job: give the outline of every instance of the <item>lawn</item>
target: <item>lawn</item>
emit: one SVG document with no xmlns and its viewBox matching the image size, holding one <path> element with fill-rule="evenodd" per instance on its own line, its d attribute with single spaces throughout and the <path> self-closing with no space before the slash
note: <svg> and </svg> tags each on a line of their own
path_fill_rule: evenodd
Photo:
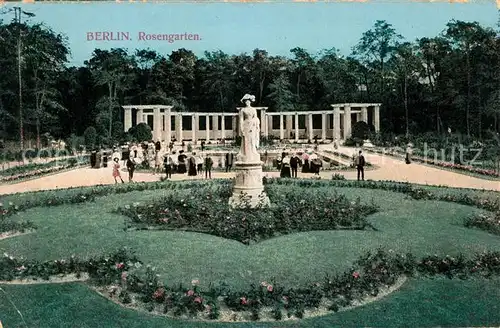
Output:
<svg viewBox="0 0 500 328">
<path fill-rule="evenodd" d="M 133 202 L 147 202 L 172 192 L 184 193 L 185 191 L 167 189 L 131 192 L 98 197 L 94 202 L 46 207 L 35 207 L 14 215 L 13 220 L 31 220 L 38 228 L 35 233 L 0 240 L 0 252 L 44 261 L 65 258 L 75 255 L 83 258 L 107 254 L 123 246 L 130 247 L 144 263 L 154 266 L 163 281 L 170 285 L 180 283 L 189 284 L 193 278 L 199 279 L 202 287 L 212 282 L 224 281 L 232 287 L 244 289 L 252 283 L 268 281 L 286 285 L 300 285 L 321 280 L 325 275 L 345 271 L 362 255 L 381 246 L 402 253 L 411 252 L 418 258 L 428 255 L 455 255 L 462 253 L 467 256 L 488 250 L 500 252 L 500 237 L 479 230 L 465 228 L 462 223 L 467 216 L 483 210 L 450 202 L 414 200 L 403 194 L 388 191 L 354 188 L 338 188 L 324 185 L 318 188 L 343 194 L 353 200 L 361 196 L 362 202 L 379 204 L 380 210 L 367 218 L 378 230 L 348 231 L 344 230 L 304 232 L 270 239 L 248 246 L 236 241 L 199 233 L 166 231 L 124 231 L 124 216 L 112 212 L 118 207 Z M 488 316 L 484 313 L 500 313 L 491 309 L 500 299 L 498 280 L 443 281 L 442 280 L 412 280 L 399 291 L 383 300 L 351 311 L 301 321 L 299 327 L 359 326 L 448 325 L 500 324 L 500 314 Z M 22 286 L 6 285 L 2 287 L 25 316 L 28 326 L 47 327 L 116 327 L 155 326 L 190 327 L 187 323 L 152 316 L 121 308 L 99 296 L 83 284 Z M 0 318 L 7 327 L 21 325 L 19 315 L 0 291 Z M 18 203 L 43 197 L 43 192 L 4 196 L 1 201 Z M 438 188 L 430 188 L 435 193 L 469 193 L 498 199 L 498 193 Z M 60 195 L 78 192 L 78 188 L 49 193 Z M 269 327 L 274 325 L 251 324 L 238 326 Z M 283 185 L 269 185 L 273 188 L 291 188 Z M 192 324 L 197 328 L 204 325 Z M 305 191 L 297 188 L 298 193 Z"/>
</svg>

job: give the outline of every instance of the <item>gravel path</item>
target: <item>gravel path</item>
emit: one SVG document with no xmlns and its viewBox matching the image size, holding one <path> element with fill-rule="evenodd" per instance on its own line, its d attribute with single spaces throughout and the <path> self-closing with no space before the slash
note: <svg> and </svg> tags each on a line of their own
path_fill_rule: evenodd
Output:
<svg viewBox="0 0 500 328">
<path fill-rule="evenodd" d="M 365 153 L 365 159 L 379 167 L 374 170 L 365 171 L 365 179 L 402 181 L 414 183 L 434 185 L 443 185 L 453 187 L 482 189 L 500 191 L 500 181 L 485 180 L 424 165 L 414 163 L 407 165 L 402 161 L 386 156 L 375 154 Z M 103 184 L 113 184 L 112 167 L 97 169 L 81 168 L 14 184 L 0 185 L 0 194 L 7 194 L 21 192 L 82 186 L 89 186 Z M 159 180 L 161 176 L 148 173 L 135 173 L 134 180 L 138 182 L 150 182 Z M 213 172 L 212 178 L 232 178 L 235 173 Z M 356 172 L 337 171 L 349 179 L 356 179 Z M 340 147 L 337 151 L 351 156 L 355 149 Z M 322 171 L 320 175 L 322 179 L 330 179 L 332 174 L 336 171 Z M 173 175 L 173 180 L 194 179 L 185 175 Z M 278 177 L 280 172 L 264 172 L 269 177 Z M 321 145 L 320 150 L 332 149 L 332 145 Z M 310 178 L 314 175 L 299 173 L 299 177 Z M 122 172 L 122 176 L 127 184 L 127 172 Z"/>
</svg>

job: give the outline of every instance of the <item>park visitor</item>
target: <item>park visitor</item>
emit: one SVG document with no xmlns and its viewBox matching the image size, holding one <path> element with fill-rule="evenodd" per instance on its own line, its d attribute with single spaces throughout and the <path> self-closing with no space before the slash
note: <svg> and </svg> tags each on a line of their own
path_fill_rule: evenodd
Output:
<svg viewBox="0 0 500 328">
<path fill-rule="evenodd" d="M 290 158 L 287 153 L 284 153 L 282 159 L 282 161 L 280 173 L 280 177 L 283 177 L 287 178 L 291 177 L 290 164 L 291 159 Z"/>
<path fill-rule="evenodd" d="M 168 179 L 172 177 L 173 161 L 172 156 L 168 154 L 164 156 L 164 166 L 167 180 Z"/>
<path fill-rule="evenodd" d="M 360 174 L 361 176 L 361 180 L 365 181 L 364 180 L 364 173 L 365 159 L 363 155 L 361 150 L 360 150 L 358 155 L 356 158 L 355 163 L 357 170 L 357 179 L 359 182 L 360 178 Z"/>
<path fill-rule="evenodd" d="M 203 159 L 201 155 L 197 155 L 195 158 L 197 169 L 197 173 L 201 175 L 202 175 L 203 171 L 202 172 L 203 166 Z"/>
<path fill-rule="evenodd" d="M 309 156 L 310 164 L 310 172 L 316 174 L 314 175 L 319 175 L 320 168 L 322 167 L 322 162 L 321 160 L 316 153 L 313 153 L 313 154 Z"/>
<path fill-rule="evenodd" d="M 113 173 L 114 174 L 112 174 L 114 178 L 116 184 L 118 182 L 117 179 L 118 178 L 120 178 L 121 182 L 124 183 L 123 179 L 121 178 L 120 169 L 119 159 L 120 158 L 116 157 L 114 158 Z"/>
<path fill-rule="evenodd" d="M 308 173 L 309 171 L 309 154 L 306 152 L 304 152 L 302 156 L 302 162 L 303 164 L 302 169 L 302 173 Z"/>
<path fill-rule="evenodd" d="M 136 164 L 135 163 L 133 159 L 129 157 L 127 160 L 126 165 L 129 176 L 129 182 L 133 182 L 133 176 L 135 169 Z"/>
<path fill-rule="evenodd" d="M 159 152 L 156 152 L 154 155 L 154 160 L 155 164 L 154 169 L 154 173 L 152 174 L 156 174 L 156 173 L 161 171 L 160 167 L 161 165 L 160 155 Z"/>
<path fill-rule="evenodd" d="M 177 173 L 183 174 L 187 172 L 186 161 L 187 156 L 185 155 L 183 150 L 180 150 L 177 158 L 178 162 L 177 167 Z"/>
<path fill-rule="evenodd" d="M 213 165 L 213 161 L 211 157 L 209 156 L 208 155 L 205 159 L 205 178 L 210 178 L 211 180 L 211 170 Z"/>
<path fill-rule="evenodd" d="M 410 164 L 411 163 L 411 159 L 412 151 L 411 144 L 408 144 L 406 149 L 405 156 L 405 160 L 406 164 Z"/>
<path fill-rule="evenodd" d="M 197 174 L 196 156 L 196 153 L 191 153 L 193 154 L 189 157 L 188 176 L 196 176 Z"/>
<path fill-rule="evenodd" d="M 297 154 L 294 154 L 290 160 L 291 176 L 295 178 L 297 178 L 297 174 L 298 168 L 300 161 L 300 159 Z"/>
</svg>

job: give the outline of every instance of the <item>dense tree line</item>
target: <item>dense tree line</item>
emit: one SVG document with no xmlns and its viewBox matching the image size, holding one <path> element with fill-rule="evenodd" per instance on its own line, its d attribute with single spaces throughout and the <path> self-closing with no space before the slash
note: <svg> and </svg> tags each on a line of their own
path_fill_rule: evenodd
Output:
<svg viewBox="0 0 500 328">
<path fill-rule="evenodd" d="M 70 51 L 66 38 L 42 24 L 31 25 L 0 22 L 0 137 L 6 140 L 19 140 L 21 134 L 40 143 L 44 134 L 66 139 L 70 134 L 82 135 L 89 126 L 95 127 L 98 135 L 107 140 L 120 138 L 123 133 L 121 104 L 173 104 L 177 110 L 202 111 L 234 111 L 244 93 L 256 94 L 256 105 L 265 105 L 274 111 L 327 109 L 330 104 L 348 102 L 383 102 L 381 117 L 382 130 L 407 135 L 431 131 L 443 134 L 450 128 L 454 131 L 478 138 L 488 137 L 487 131 L 500 132 L 500 46 L 499 31 L 482 26 L 476 22 L 450 21 L 436 37 L 405 41 L 387 21 L 376 21 L 373 27 L 361 35 L 350 56 L 343 56 L 334 48 L 312 54 L 301 48 L 291 49 L 289 56 L 272 56 L 262 49 L 255 49 L 252 53 L 228 54 L 221 51 L 205 52 L 204 57 L 197 57 L 191 50 L 179 49 L 169 54 L 161 54 L 151 49 L 138 49 L 132 53 L 120 48 L 108 50 L 95 49 L 91 57 L 80 67 L 67 67 Z M 19 84 L 23 92 L 20 99 Z"/>
</svg>

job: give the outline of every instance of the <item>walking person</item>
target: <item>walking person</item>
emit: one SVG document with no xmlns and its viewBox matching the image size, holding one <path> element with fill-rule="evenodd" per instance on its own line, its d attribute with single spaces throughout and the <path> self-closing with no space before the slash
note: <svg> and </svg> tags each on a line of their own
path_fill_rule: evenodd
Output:
<svg viewBox="0 0 500 328">
<path fill-rule="evenodd" d="M 364 180 L 364 173 L 365 159 L 363 155 L 361 150 L 360 150 L 358 155 L 356 158 L 357 177 L 358 182 L 359 181 L 361 175 L 361 180 L 365 181 Z"/>
<path fill-rule="evenodd" d="M 117 178 L 119 178 L 123 184 L 124 182 L 125 181 L 121 178 L 120 169 L 119 159 L 120 158 L 116 157 L 114 159 L 113 171 L 113 175 L 115 182 L 115 184 L 118 183 Z"/>
<path fill-rule="evenodd" d="M 205 177 L 206 179 L 209 178 L 211 179 L 211 170 L 213 165 L 213 161 L 211 157 L 207 156 L 205 159 Z"/>
<path fill-rule="evenodd" d="M 133 182 L 133 176 L 135 169 L 136 164 L 135 163 L 133 159 L 129 158 L 128 157 L 126 164 L 127 169 L 129 176 L 129 182 Z"/>
</svg>

